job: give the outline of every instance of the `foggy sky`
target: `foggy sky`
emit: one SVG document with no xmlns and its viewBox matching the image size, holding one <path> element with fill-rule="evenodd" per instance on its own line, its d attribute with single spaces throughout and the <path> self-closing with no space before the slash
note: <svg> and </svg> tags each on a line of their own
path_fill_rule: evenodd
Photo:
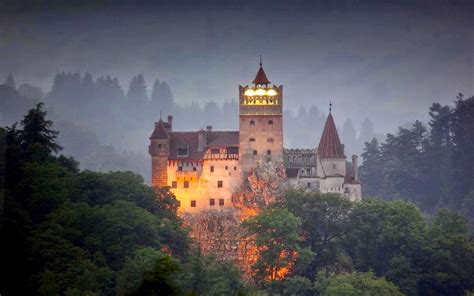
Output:
<svg viewBox="0 0 474 296">
<path fill-rule="evenodd" d="M 28 82 L 49 90 L 56 71 L 90 72 L 95 76 L 106 74 L 117 75 L 125 91 L 132 76 L 143 72 L 150 89 L 155 78 L 168 81 L 178 104 L 194 101 L 203 103 L 212 100 L 219 102 L 238 96 L 238 85 L 250 84 L 257 70 L 259 53 L 263 55 L 264 68 L 271 82 L 284 85 L 284 107 L 296 110 L 301 105 L 315 104 L 326 113 L 328 102 L 332 99 L 335 118 L 339 126 L 349 116 L 358 127 L 366 116 L 374 122 L 377 132 L 391 132 L 400 125 L 416 119 L 426 120 L 428 109 L 432 102 L 451 103 L 459 91 L 468 96 L 474 95 L 474 6 L 468 1 L 361 1 L 290 1 L 286 2 L 268 1 L 191 1 L 100 1 L 97 5 L 90 1 L 43 1 L 39 4 L 28 4 L 35 1 L 0 1 L 0 81 L 11 71 L 19 83 Z"/>
</svg>

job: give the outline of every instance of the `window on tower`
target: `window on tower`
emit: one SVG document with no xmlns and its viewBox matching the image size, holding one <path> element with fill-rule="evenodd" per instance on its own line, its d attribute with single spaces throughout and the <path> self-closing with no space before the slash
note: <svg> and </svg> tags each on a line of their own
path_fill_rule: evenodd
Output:
<svg viewBox="0 0 474 296">
<path fill-rule="evenodd" d="M 255 138 L 250 138 L 249 141 L 251 142 L 255 142 Z"/>
<path fill-rule="evenodd" d="M 223 186 L 223 181 L 218 181 L 217 186 L 218 184 L 218 188 L 222 188 Z"/>
<path fill-rule="evenodd" d="M 270 143 L 274 143 L 274 139 L 272 138 L 267 138 L 267 142 Z"/>
<path fill-rule="evenodd" d="M 251 126 L 255 126 L 255 121 L 253 120 L 251 120 L 250 123 Z"/>
<path fill-rule="evenodd" d="M 268 123 L 269 125 L 273 125 L 273 120 L 269 120 Z"/>
<path fill-rule="evenodd" d="M 224 199 L 219 199 L 219 206 L 224 206 Z"/>
<path fill-rule="evenodd" d="M 189 181 L 184 181 L 184 188 L 189 188 Z"/>
<path fill-rule="evenodd" d="M 257 155 L 257 150 L 253 150 L 253 155 Z"/>
<path fill-rule="evenodd" d="M 191 200 L 191 207 L 196 207 L 196 200 Z"/>
<path fill-rule="evenodd" d="M 267 155 L 271 155 L 271 150 L 267 150 Z"/>
</svg>

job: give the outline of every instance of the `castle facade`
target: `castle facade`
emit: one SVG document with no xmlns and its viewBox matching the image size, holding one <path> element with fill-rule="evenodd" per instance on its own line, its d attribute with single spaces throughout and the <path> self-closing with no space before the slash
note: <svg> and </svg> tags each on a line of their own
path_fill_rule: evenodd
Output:
<svg viewBox="0 0 474 296">
<path fill-rule="evenodd" d="M 361 185 L 358 179 L 357 168 L 357 156 L 353 154 L 350 170 L 331 112 L 328 117 L 318 147 L 313 149 L 283 149 L 283 85 L 271 85 L 261 64 L 252 86 L 239 86 L 239 131 L 214 131 L 211 126 L 197 131 L 172 131 L 172 117 L 168 116 L 167 122 L 159 119 L 150 138 L 149 152 L 152 162 L 152 186 L 168 186 L 180 202 L 180 211 L 192 213 L 202 210 L 233 208 L 232 197 L 235 191 L 246 177 L 250 169 L 261 163 L 270 161 L 284 164 L 288 185 L 313 191 L 339 193 L 354 201 L 361 200 Z"/>
</svg>

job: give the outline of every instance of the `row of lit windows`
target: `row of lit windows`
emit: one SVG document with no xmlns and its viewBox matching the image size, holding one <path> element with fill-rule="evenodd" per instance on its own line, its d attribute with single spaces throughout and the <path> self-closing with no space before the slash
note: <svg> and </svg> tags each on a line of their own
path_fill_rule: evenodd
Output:
<svg viewBox="0 0 474 296">
<path fill-rule="evenodd" d="M 268 122 L 268 125 L 273 125 L 273 120 L 268 120 L 267 124 Z M 253 120 L 252 120 L 249 122 L 251 123 L 249 124 L 254 126 L 255 125 L 255 121 Z"/>
<path fill-rule="evenodd" d="M 178 186 L 177 181 L 172 181 L 172 183 L 171 187 L 174 188 L 178 188 Z M 184 181 L 183 184 L 183 188 L 189 188 L 189 181 Z M 222 188 L 223 186 L 223 181 L 217 181 L 217 186 L 218 188 Z"/>
<path fill-rule="evenodd" d="M 215 206 L 216 202 L 217 201 L 213 198 L 209 199 L 209 205 L 211 206 Z M 197 201 L 195 200 L 191 200 L 190 202 L 190 206 L 192 207 L 196 207 L 197 205 Z M 219 206 L 224 206 L 224 199 L 219 199 L 218 202 Z"/>
<path fill-rule="evenodd" d="M 267 142 L 270 143 L 274 143 L 274 139 L 272 138 L 267 138 Z M 255 138 L 251 138 L 250 137 L 249 142 L 254 142 L 257 140 Z"/>
</svg>

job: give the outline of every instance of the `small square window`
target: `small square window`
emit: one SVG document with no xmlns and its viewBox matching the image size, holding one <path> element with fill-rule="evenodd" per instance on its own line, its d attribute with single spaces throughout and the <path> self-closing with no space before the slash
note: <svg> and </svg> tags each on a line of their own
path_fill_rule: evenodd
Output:
<svg viewBox="0 0 474 296">
<path fill-rule="evenodd" d="M 311 188 L 311 183 L 308 182 L 307 184 L 307 188 Z"/>
<path fill-rule="evenodd" d="M 163 146 L 160 144 L 158 144 L 158 148 L 161 148 Z"/>
<path fill-rule="evenodd" d="M 178 169 L 178 171 L 183 171 L 183 167 L 181 166 L 179 166 Z"/>
<path fill-rule="evenodd" d="M 184 181 L 184 188 L 189 188 L 189 181 Z"/>
<path fill-rule="evenodd" d="M 215 199 L 213 198 L 211 198 L 209 202 L 210 206 L 214 206 L 215 204 Z"/>
<path fill-rule="evenodd" d="M 224 199 L 219 199 L 219 206 L 224 206 Z"/>
<path fill-rule="evenodd" d="M 172 188 L 177 188 L 177 181 L 172 181 Z"/>
<path fill-rule="evenodd" d="M 271 150 L 267 150 L 267 155 L 271 155 Z"/>
<path fill-rule="evenodd" d="M 255 121 L 253 120 L 251 120 L 250 123 L 250 125 L 255 125 Z"/>
<path fill-rule="evenodd" d="M 253 150 L 253 155 L 257 155 L 257 150 Z"/>
<path fill-rule="evenodd" d="M 228 170 L 228 166 L 225 166 L 225 170 Z"/>
<path fill-rule="evenodd" d="M 191 204 L 190 202 L 191 206 L 192 207 L 196 207 L 196 201 L 195 200 L 191 200 Z"/>
<path fill-rule="evenodd" d="M 223 186 L 223 181 L 218 181 L 218 185 L 217 183 L 218 187 L 218 188 L 222 188 Z"/>
<path fill-rule="evenodd" d="M 198 169 L 195 167 L 193 167 L 193 171 L 196 171 Z"/>
<path fill-rule="evenodd" d="M 214 166 L 210 166 L 210 172 L 214 172 Z"/>
<path fill-rule="evenodd" d="M 235 167 L 234 165 L 234 171 L 238 170 L 237 169 L 236 165 Z"/>
</svg>

